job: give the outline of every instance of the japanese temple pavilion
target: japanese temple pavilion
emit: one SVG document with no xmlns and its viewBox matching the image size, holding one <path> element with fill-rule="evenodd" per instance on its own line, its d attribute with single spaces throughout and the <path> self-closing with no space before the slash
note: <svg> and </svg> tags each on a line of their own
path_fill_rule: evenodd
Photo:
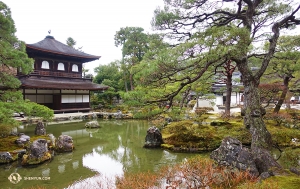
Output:
<svg viewBox="0 0 300 189">
<path fill-rule="evenodd" d="M 96 60 L 100 58 L 100 56 L 95 56 L 79 51 L 56 40 L 51 36 L 46 36 L 45 40 L 32 44 L 26 44 L 26 50 L 29 57 L 34 59 L 34 71 L 28 75 L 23 75 L 19 71 L 17 75 L 21 83 L 21 88 L 24 98 L 36 103 L 44 105 L 52 109 L 57 113 L 64 112 L 89 111 L 91 107 L 90 104 L 90 91 L 103 91 L 109 88 L 106 86 L 93 83 L 91 78 L 82 77 L 82 64 Z"/>
</svg>

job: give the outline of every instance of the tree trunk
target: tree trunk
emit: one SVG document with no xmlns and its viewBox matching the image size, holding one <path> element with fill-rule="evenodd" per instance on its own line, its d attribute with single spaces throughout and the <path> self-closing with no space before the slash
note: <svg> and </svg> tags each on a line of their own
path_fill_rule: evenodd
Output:
<svg viewBox="0 0 300 189">
<path fill-rule="evenodd" d="M 231 101 L 232 85 L 232 75 L 227 75 L 226 84 L 226 94 L 225 109 L 225 114 L 226 116 L 230 116 Z"/>
<path fill-rule="evenodd" d="M 130 76 L 129 80 L 130 78 L 130 83 L 131 91 L 135 90 L 134 89 L 133 76 L 130 72 Z"/>
<path fill-rule="evenodd" d="M 124 74 L 124 81 L 125 91 L 128 92 L 128 88 L 127 83 L 125 71 L 124 72 L 123 76 Z"/>
<path fill-rule="evenodd" d="M 290 77 L 286 76 L 284 78 L 283 85 L 284 83 L 283 88 L 283 90 L 281 94 L 280 98 L 273 111 L 273 113 L 278 113 L 282 105 L 283 104 L 287 94 L 288 90 L 288 86 L 290 79 Z"/>
<path fill-rule="evenodd" d="M 246 71 L 243 76 L 244 90 L 244 108 L 242 112 L 245 115 L 244 120 L 244 125 L 249 128 L 252 135 L 251 149 L 257 169 L 261 173 L 268 171 L 272 167 L 281 167 L 275 160 L 271 154 L 272 144 L 272 140 L 271 135 L 266 128 L 265 124 L 262 117 L 265 113 L 265 109 L 261 108 L 260 97 L 258 87 L 259 83 L 259 79 L 253 77 L 251 71 Z"/>
</svg>

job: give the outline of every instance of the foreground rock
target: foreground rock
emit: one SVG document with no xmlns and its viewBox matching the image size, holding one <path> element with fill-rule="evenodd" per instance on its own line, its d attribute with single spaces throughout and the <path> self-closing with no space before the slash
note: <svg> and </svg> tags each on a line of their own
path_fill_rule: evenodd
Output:
<svg viewBox="0 0 300 189">
<path fill-rule="evenodd" d="M 43 139 L 38 139 L 34 141 L 33 142 L 29 147 L 28 151 L 22 158 L 22 165 L 27 165 L 38 164 L 43 163 L 43 162 L 48 160 L 52 157 L 49 151 L 48 150 L 47 140 Z"/>
<path fill-rule="evenodd" d="M 100 126 L 98 122 L 99 121 L 90 121 L 86 123 L 85 126 L 87 128 L 99 128 Z"/>
<path fill-rule="evenodd" d="M 157 127 L 153 126 L 151 127 L 147 130 L 147 134 L 145 138 L 145 142 L 144 147 L 147 148 L 153 148 L 160 147 L 163 142 L 162 136 L 161 133 Z"/>
<path fill-rule="evenodd" d="M 0 152 L 0 163 L 8 163 L 12 161 L 13 161 L 13 159 L 12 155 L 8 152 Z"/>
<path fill-rule="evenodd" d="M 74 148 L 73 143 L 72 137 L 67 135 L 61 135 L 57 138 L 55 146 L 55 150 L 58 152 L 72 152 Z"/>
<path fill-rule="evenodd" d="M 213 160 L 214 160 L 220 165 L 225 166 L 229 166 L 237 168 L 245 171 L 249 170 L 250 173 L 254 176 L 259 176 L 259 172 L 256 167 L 253 157 L 249 149 L 242 146 L 242 144 L 239 140 L 229 137 L 227 137 L 223 139 L 223 140 L 220 147 L 212 152 L 210 156 Z"/>
<path fill-rule="evenodd" d="M 19 137 L 15 142 L 18 146 L 23 146 L 29 142 L 30 140 L 30 136 L 23 134 L 25 133 L 21 133 L 20 132 Z"/>
<path fill-rule="evenodd" d="M 46 135 L 46 130 L 44 125 L 43 122 L 39 121 L 41 122 L 38 122 L 35 128 L 35 135 Z"/>
</svg>

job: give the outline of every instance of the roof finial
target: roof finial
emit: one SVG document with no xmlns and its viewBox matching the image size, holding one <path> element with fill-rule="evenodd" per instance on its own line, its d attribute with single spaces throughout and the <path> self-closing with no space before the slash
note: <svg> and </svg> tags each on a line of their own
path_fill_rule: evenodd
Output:
<svg viewBox="0 0 300 189">
<path fill-rule="evenodd" d="M 51 30 L 48 31 L 49 35 L 51 34 Z"/>
</svg>

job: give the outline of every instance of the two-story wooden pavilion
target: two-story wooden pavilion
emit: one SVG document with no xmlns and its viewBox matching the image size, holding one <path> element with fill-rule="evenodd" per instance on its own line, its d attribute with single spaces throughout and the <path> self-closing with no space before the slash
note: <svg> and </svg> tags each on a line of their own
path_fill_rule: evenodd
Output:
<svg viewBox="0 0 300 189">
<path fill-rule="evenodd" d="M 82 72 L 82 64 L 96 60 L 100 58 L 100 56 L 95 56 L 79 51 L 56 40 L 51 36 L 46 36 L 45 40 L 32 44 L 26 44 L 26 50 L 29 57 L 35 59 L 33 72 L 28 75 L 23 75 L 19 72 L 17 76 L 21 82 L 21 88 L 24 98 L 36 103 L 44 105 L 52 109 L 57 113 L 62 112 L 89 111 L 90 109 L 90 91 L 103 91 L 109 88 L 106 86 L 92 83 L 92 79 L 83 77 Z"/>
</svg>

